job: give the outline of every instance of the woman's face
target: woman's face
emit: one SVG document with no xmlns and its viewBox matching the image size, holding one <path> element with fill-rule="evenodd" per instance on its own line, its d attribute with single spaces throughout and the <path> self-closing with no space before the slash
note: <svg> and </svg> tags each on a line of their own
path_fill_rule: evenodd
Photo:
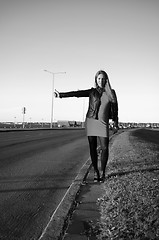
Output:
<svg viewBox="0 0 159 240">
<path fill-rule="evenodd" d="M 102 74 L 99 74 L 96 81 L 97 81 L 97 85 L 101 88 L 105 87 L 106 81 L 107 81 L 104 75 L 105 74 L 100 73 Z"/>
</svg>

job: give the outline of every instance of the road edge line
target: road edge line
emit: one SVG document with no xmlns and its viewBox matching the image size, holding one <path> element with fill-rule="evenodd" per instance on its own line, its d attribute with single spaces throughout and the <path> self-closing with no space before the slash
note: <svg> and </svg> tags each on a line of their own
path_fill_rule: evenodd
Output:
<svg viewBox="0 0 159 240">
<path fill-rule="evenodd" d="M 63 236 L 65 230 L 65 226 L 68 220 L 68 218 L 70 214 L 71 209 L 73 209 L 75 204 L 75 200 L 78 193 L 80 189 L 82 183 L 86 178 L 91 168 L 91 161 L 90 156 L 80 169 L 78 174 L 69 187 L 60 202 L 51 216 L 51 217 L 48 223 L 44 229 L 41 235 L 38 239 L 39 240 L 59 239 Z"/>
</svg>

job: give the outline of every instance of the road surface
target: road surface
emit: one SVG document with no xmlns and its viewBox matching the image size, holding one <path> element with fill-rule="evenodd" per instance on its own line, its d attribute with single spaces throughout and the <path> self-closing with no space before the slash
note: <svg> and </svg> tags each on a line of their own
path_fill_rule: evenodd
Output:
<svg viewBox="0 0 159 240">
<path fill-rule="evenodd" d="M 87 140 L 84 130 L 70 130 L 61 129 L 57 130 L 46 130 L 24 131 L 20 131 L 0 132 L 0 214 L 0 239 L 7 240 L 37 240 L 48 222 L 53 212 L 79 171 L 82 166 L 89 156 L 89 152 Z"/>
</svg>

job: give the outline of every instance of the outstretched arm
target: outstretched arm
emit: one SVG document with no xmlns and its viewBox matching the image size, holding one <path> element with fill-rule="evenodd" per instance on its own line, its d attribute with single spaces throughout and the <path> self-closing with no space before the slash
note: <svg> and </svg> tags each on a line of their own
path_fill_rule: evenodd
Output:
<svg viewBox="0 0 159 240">
<path fill-rule="evenodd" d="M 67 92 L 58 92 L 56 89 L 54 93 L 55 97 L 63 98 L 70 97 L 89 97 L 89 95 L 91 91 L 91 89 L 86 89 L 88 90 L 82 90 Z"/>
</svg>

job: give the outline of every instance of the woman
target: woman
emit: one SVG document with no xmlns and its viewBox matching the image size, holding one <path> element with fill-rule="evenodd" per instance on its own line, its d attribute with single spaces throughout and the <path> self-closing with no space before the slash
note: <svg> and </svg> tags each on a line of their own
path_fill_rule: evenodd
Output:
<svg viewBox="0 0 159 240">
<path fill-rule="evenodd" d="M 89 97 L 89 105 L 88 110 L 86 116 L 86 129 L 90 150 L 90 154 L 92 162 L 94 169 L 94 181 L 104 181 L 105 177 L 105 171 L 108 159 L 109 149 L 108 150 L 109 144 L 109 119 L 112 119 L 114 122 L 114 127 L 117 132 L 118 126 L 118 105 L 117 98 L 115 92 L 111 87 L 108 76 L 106 72 L 101 70 L 96 73 L 95 78 L 95 87 L 87 90 L 83 90 L 68 92 L 64 92 L 66 93 L 55 91 L 55 97 L 61 97 L 59 98 L 70 97 Z M 101 178 L 98 168 L 98 164 L 97 143 L 97 137 L 98 137 L 101 149 L 101 168 L 102 174 Z"/>
</svg>

